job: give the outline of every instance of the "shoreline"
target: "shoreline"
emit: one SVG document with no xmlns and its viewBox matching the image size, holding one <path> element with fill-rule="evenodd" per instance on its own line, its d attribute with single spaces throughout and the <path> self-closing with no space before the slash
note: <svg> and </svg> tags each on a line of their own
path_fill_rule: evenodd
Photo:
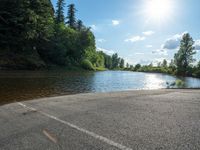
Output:
<svg viewBox="0 0 200 150">
<path fill-rule="evenodd" d="M 80 96 L 91 96 L 100 95 L 105 96 L 112 95 L 129 94 L 138 94 L 148 92 L 154 92 L 160 94 L 158 93 L 168 92 L 185 91 L 200 91 L 200 88 L 169 88 L 162 88 L 160 89 L 134 89 L 118 91 L 104 92 L 91 92 L 75 93 L 59 95 L 50 96 L 44 97 L 40 97 L 31 99 L 19 100 L 13 101 L 6 103 L 1 103 L 0 101 L 0 107 L 6 105 L 8 105 L 20 102 L 29 102 L 34 101 L 49 100 L 60 98 L 64 98 Z"/>
</svg>

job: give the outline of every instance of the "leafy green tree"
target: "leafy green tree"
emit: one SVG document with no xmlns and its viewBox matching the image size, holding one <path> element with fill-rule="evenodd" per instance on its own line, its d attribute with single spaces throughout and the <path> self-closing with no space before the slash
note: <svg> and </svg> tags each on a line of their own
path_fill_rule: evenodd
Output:
<svg viewBox="0 0 200 150">
<path fill-rule="evenodd" d="M 96 51 L 95 37 L 89 28 L 85 27 L 80 19 L 76 22 L 75 14 L 76 10 L 74 4 L 68 6 L 67 27 L 64 22 L 65 20 L 64 14 L 65 0 L 58 0 L 57 5 L 57 9 L 54 16 L 54 10 L 50 0 L 1 0 L 0 5 L 0 67 L 5 67 L 19 69 L 36 69 L 42 67 L 60 66 L 71 67 L 76 66 L 91 70 L 105 67 L 111 69 L 119 68 L 124 66 L 124 60 L 119 58 L 117 53 L 111 56 L 105 54 L 105 53 Z"/>
<path fill-rule="evenodd" d="M 69 6 L 68 4 L 68 11 L 67 20 L 68 18 L 67 23 L 69 26 L 70 27 L 74 29 L 76 29 L 76 22 L 75 11 L 76 13 L 75 5 L 74 4 L 70 4 Z"/>
<path fill-rule="evenodd" d="M 124 68 L 125 63 L 123 58 L 122 60 L 121 58 L 120 63 L 120 68 Z"/>
<path fill-rule="evenodd" d="M 64 10 L 65 4 L 65 0 L 58 0 L 56 6 L 57 9 L 55 15 L 56 15 L 55 18 L 57 24 L 60 23 L 65 23 Z"/>
<path fill-rule="evenodd" d="M 195 49 L 193 45 L 194 43 L 193 39 L 192 38 L 189 33 L 185 33 L 187 34 L 184 34 L 180 43 L 180 48 L 178 52 L 176 53 L 174 57 L 175 63 L 177 67 L 177 74 L 182 75 L 187 75 L 187 70 L 189 66 L 195 59 L 194 60 L 193 56 L 196 52 L 193 50 Z"/>
<path fill-rule="evenodd" d="M 138 71 L 141 67 L 141 65 L 140 64 L 136 64 L 135 66 L 135 70 Z"/>
<path fill-rule="evenodd" d="M 53 33 L 53 17 L 54 11 L 51 2 L 48 0 L 33 0 L 35 1 L 29 0 L 0 0 L 0 17 L 3 23 L 0 24 L 0 48 L 5 51 L 3 52 L 6 56 L 1 58 L 9 57 L 7 55 L 13 56 L 9 58 L 11 62 L 9 67 L 15 66 L 15 68 L 20 67 L 27 68 L 36 68 L 44 64 L 40 57 L 40 52 L 42 52 L 42 48 L 46 46 L 46 42 L 50 39 Z"/>
</svg>

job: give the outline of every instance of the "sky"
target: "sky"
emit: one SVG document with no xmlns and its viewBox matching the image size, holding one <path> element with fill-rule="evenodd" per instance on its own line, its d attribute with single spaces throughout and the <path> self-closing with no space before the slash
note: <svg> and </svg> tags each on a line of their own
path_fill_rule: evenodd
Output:
<svg viewBox="0 0 200 150">
<path fill-rule="evenodd" d="M 108 54 L 118 53 L 119 56 L 123 58 L 129 63 L 134 65 L 138 63 L 145 64 L 156 63 L 165 59 L 169 61 L 174 58 L 174 54 L 178 51 L 180 40 L 185 32 L 190 34 L 195 42 L 195 48 L 197 52 L 195 56 L 196 60 L 200 60 L 200 8 L 199 10 L 200 0 L 66 0 L 66 4 L 74 3 L 76 7 L 77 11 L 76 17 L 82 20 L 86 26 L 90 26 L 96 38 L 96 45 L 98 50 L 102 50 Z M 52 0 L 53 5 L 56 6 L 56 0 Z M 65 15 L 67 14 L 67 8 L 66 6 Z"/>
</svg>

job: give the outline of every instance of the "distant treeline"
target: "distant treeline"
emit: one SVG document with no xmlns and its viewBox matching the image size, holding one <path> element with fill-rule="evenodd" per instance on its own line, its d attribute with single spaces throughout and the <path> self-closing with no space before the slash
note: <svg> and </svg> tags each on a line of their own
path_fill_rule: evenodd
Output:
<svg viewBox="0 0 200 150">
<path fill-rule="evenodd" d="M 36 69 L 60 66 L 67 68 L 82 68 L 92 70 L 101 70 L 106 68 L 111 69 L 120 68 L 124 68 L 124 59 L 119 58 L 117 54 L 110 56 L 96 50 L 95 38 L 90 28 L 85 26 L 82 21 L 76 18 L 76 9 L 74 4 L 67 5 L 68 11 L 67 16 L 64 16 L 64 10 L 66 5 L 65 0 L 58 0 L 55 11 L 50 0 L 1 0 L 0 3 L 0 69 Z"/>
<path fill-rule="evenodd" d="M 151 72 L 164 73 L 182 76 L 200 77 L 200 60 L 198 63 L 194 63 L 197 61 L 193 58 L 196 53 L 193 40 L 189 33 L 185 33 L 187 34 L 184 34 L 181 41 L 180 42 L 180 47 L 178 51 L 174 56 L 174 59 L 173 59 L 169 62 L 165 59 L 161 62 L 158 63 L 157 66 L 153 65 L 153 63 L 146 65 L 137 64 L 137 65 L 126 68 L 126 70 L 136 71 L 143 72 Z"/>
</svg>

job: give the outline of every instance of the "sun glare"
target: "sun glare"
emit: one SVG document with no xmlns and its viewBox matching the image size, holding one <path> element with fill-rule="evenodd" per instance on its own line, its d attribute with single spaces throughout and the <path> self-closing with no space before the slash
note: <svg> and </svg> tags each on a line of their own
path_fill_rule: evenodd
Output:
<svg viewBox="0 0 200 150">
<path fill-rule="evenodd" d="M 145 8 L 145 12 L 148 18 L 148 20 L 159 22 L 162 22 L 170 18 L 171 15 L 173 10 L 172 8 L 173 8 L 172 0 L 148 0 L 148 2 L 146 2 Z"/>
</svg>

